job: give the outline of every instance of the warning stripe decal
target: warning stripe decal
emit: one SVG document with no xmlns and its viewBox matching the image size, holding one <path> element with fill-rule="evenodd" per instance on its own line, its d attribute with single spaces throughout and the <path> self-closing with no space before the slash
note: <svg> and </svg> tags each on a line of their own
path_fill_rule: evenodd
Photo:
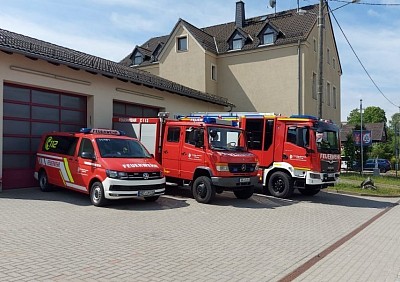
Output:
<svg viewBox="0 0 400 282">
<path fill-rule="evenodd" d="M 69 166 L 68 161 L 65 157 L 64 160 L 64 165 L 66 170 L 67 176 L 68 174 L 69 180 L 70 182 L 74 183 L 74 179 L 73 179 Z"/>
</svg>

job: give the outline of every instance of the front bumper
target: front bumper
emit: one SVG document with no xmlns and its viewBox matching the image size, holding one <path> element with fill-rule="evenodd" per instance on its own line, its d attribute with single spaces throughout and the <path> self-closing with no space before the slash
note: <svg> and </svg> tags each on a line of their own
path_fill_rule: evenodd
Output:
<svg viewBox="0 0 400 282">
<path fill-rule="evenodd" d="M 107 178 L 102 182 L 104 190 L 105 198 L 110 199 L 134 198 L 139 197 L 147 197 L 163 195 L 165 192 L 165 178 L 150 180 L 124 180 L 109 178 Z"/>
<path fill-rule="evenodd" d="M 253 186 L 257 184 L 259 180 L 259 177 L 257 176 L 245 177 L 247 176 L 239 176 L 237 177 L 211 177 L 212 183 L 213 185 L 218 186 L 223 188 L 227 188 L 231 189 L 248 187 L 249 186 Z"/>
<path fill-rule="evenodd" d="M 306 174 L 306 184 L 309 185 L 332 185 L 337 183 L 338 181 L 339 176 L 339 172 L 329 173 L 321 173 L 308 171 Z"/>
</svg>

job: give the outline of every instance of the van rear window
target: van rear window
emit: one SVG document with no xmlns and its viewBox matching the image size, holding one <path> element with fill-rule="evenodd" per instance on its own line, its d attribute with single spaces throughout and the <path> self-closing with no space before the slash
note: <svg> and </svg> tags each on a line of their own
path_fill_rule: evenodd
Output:
<svg viewBox="0 0 400 282">
<path fill-rule="evenodd" d="M 47 135 L 42 147 L 42 151 L 45 152 L 49 152 L 61 154 L 66 155 L 74 155 L 78 139 L 77 137 L 69 136 Z"/>
</svg>

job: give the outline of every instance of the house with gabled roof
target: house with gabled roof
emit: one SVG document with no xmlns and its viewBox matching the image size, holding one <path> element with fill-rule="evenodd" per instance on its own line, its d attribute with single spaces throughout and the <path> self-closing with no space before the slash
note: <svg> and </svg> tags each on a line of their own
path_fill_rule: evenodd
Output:
<svg viewBox="0 0 400 282">
<path fill-rule="evenodd" d="M 144 70 L 156 75 L 195 89 L 229 99 L 236 107 L 234 111 L 278 112 L 285 115 L 298 114 L 317 115 L 318 110 L 317 91 L 317 69 L 318 61 L 317 54 L 318 32 L 317 23 L 318 5 L 303 6 L 300 13 L 296 9 L 250 18 L 245 18 L 245 3 L 239 0 L 236 4 L 235 21 L 202 28 L 197 27 L 183 19 L 179 19 L 169 35 L 151 38 L 142 45 L 134 48 L 120 63 L 131 68 Z M 323 83 L 322 116 L 340 124 L 340 80 L 342 72 L 331 21 L 325 6 L 325 16 L 323 68 Z"/>
</svg>

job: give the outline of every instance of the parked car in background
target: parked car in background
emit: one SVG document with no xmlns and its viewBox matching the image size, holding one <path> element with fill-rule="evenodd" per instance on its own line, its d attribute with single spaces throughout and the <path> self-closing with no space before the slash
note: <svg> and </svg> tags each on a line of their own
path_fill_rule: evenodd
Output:
<svg viewBox="0 0 400 282">
<path fill-rule="evenodd" d="M 363 170 L 372 170 L 377 167 L 379 170 L 379 171 L 384 173 L 390 170 L 391 168 L 391 164 L 389 160 L 385 159 L 368 159 L 365 163 L 363 168 L 365 169 Z"/>
</svg>

